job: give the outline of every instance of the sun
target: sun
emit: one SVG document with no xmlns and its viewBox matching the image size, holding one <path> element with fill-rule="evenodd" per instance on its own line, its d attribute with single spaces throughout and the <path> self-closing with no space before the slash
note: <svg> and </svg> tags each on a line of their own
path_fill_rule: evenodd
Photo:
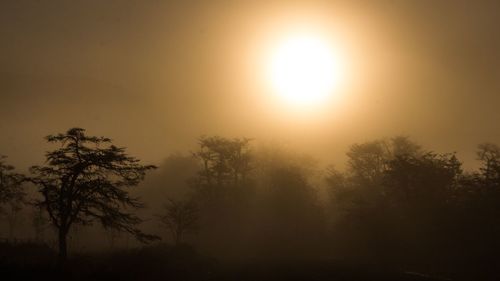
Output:
<svg viewBox="0 0 500 281">
<path fill-rule="evenodd" d="M 333 49 L 326 41 L 314 36 L 303 35 L 301 36 L 293 36 L 283 41 L 274 51 L 271 56 L 269 68 L 269 75 L 270 81 L 275 91 L 286 101 L 297 105 L 306 106 L 310 106 L 324 102 L 332 94 L 342 75 L 342 69 L 341 64 Z"/>
</svg>

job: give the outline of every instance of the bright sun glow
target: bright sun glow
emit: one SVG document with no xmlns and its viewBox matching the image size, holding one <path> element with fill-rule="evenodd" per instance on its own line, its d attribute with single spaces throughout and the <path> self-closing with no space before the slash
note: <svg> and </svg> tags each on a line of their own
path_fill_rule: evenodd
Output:
<svg viewBox="0 0 500 281">
<path fill-rule="evenodd" d="M 340 79 L 342 74 L 340 61 L 336 58 L 332 48 L 325 42 L 318 38 L 311 36 L 296 36 L 284 41 L 275 51 L 272 56 L 269 71 L 269 76 L 275 89 L 286 101 L 300 105 L 307 105 L 318 104 L 322 102 L 332 94 Z"/>
</svg>

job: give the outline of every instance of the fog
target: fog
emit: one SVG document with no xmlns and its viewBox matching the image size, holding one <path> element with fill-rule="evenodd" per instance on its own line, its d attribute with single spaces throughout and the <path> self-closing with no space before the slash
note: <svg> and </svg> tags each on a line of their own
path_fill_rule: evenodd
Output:
<svg viewBox="0 0 500 281">
<path fill-rule="evenodd" d="M 223 226 L 200 226 L 200 234 L 187 237 L 186 243 L 207 256 L 229 260 L 267 258 L 279 260 L 284 256 L 301 258 L 351 260 L 364 264 L 381 252 L 391 235 L 377 233 L 397 229 L 409 232 L 401 241 L 417 241 L 408 248 L 437 243 L 446 257 L 452 256 L 441 240 L 434 241 L 412 227 L 437 232 L 436 236 L 463 229 L 450 222 L 451 228 L 435 230 L 433 226 L 465 212 L 462 202 L 483 202 L 456 194 L 444 198 L 461 201 L 449 217 L 426 224 L 429 215 L 420 199 L 403 208 L 416 227 L 391 216 L 391 209 L 378 209 L 374 206 L 386 202 L 364 187 L 382 184 L 370 176 L 370 183 L 365 182 L 355 159 L 373 153 L 386 162 L 377 175 L 383 178 L 412 172 L 398 170 L 397 139 L 407 140 L 405 148 L 421 147 L 409 154 L 426 167 L 451 169 L 456 156 L 461 165 L 455 185 L 470 188 L 474 177 L 488 176 L 488 162 L 477 153 L 480 143 L 500 144 L 500 37 L 498 32 L 500 4 L 496 1 L 196 1 L 29 1 L 1 1 L 0 7 L 0 156 L 19 173 L 30 175 L 29 168 L 34 165 L 47 165 L 46 152 L 60 147 L 46 142 L 45 136 L 66 132 L 72 128 L 84 128 L 86 136 L 106 136 L 144 164 L 157 165 L 132 192 L 145 202 L 146 207 L 136 212 L 145 219 L 141 229 L 161 237 L 165 243 L 173 243 L 158 218 L 169 198 L 180 199 L 204 197 L 193 182 L 210 179 L 203 171 L 203 157 L 192 156 L 204 149 L 201 139 L 219 136 L 224 144 L 247 139 L 252 172 L 233 171 L 237 182 L 255 193 L 228 194 L 239 200 L 222 203 L 235 213 L 222 218 Z M 276 94 L 266 76 L 270 53 L 288 35 L 305 31 L 325 37 L 343 61 L 343 79 L 325 102 L 308 107 L 292 106 Z M 70 253 L 141 247 L 129 234 L 118 238 L 96 226 L 80 227 L 71 233 L 78 241 L 69 242 Z M 451 272 L 462 260 L 439 267 L 420 263 L 428 253 L 418 253 L 410 263 L 424 273 Z M 31 239 L 36 235 L 30 224 L 33 210 L 28 207 L 22 212 L 26 218 L 8 238 Z M 205 207 L 201 225 L 217 224 L 218 208 Z M 281 185 L 296 187 L 283 202 L 278 199 Z M 351 216 L 367 219 L 356 231 L 348 227 Z M 405 245 L 386 255 L 387 264 L 394 264 Z M 300 217 L 298 224 L 308 222 L 303 232 L 293 228 L 289 216 Z M 384 239 L 369 242 L 360 236 L 363 231 Z M 347 202 L 366 202 L 365 209 L 353 209 Z M 393 186 L 384 181 L 381 193 L 387 195 Z M 416 185 L 434 185 L 433 175 Z M 294 213 L 289 204 L 297 204 L 305 213 Z M 478 226 L 477 235 L 494 235 L 490 232 Z M 428 209 L 441 210 L 430 197 Z M 472 215 L 456 224 L 461 226 L 474 220 Z M 27 193 L 35 198 L 38 194 L 32 185 Z M 329 235 L 335 227 L 349 229 Z M 301 237 L 318 243 L 298 243 Z M 7 234 L 8 222 L 4 221 L 1 229 Z M 475 209 L 469 213 L 480 217 L 481 211 Z M 427 152 L 436 153 L 437 157 L 425 156 Z M 358 193 L 345 191 L 355 186 Z M 327 242 L 338 239 L 342 245 Z M 109 239 L 98 239 L 106 232 Z M 376 217 L 369 217 L 370 209 Z"/>
<path fill-rule="evenodd" d="M 498 8 L 494 2 L 448 4 L 422 1 L 391 2 L 301 1 L 288 2 L 272 1 L 233 2 L 179 1 L 147 1 L 139 3 L 132 1 L 52 1 L 46 4 L 35 1 L 4 1 L 1 5 L 1 105 L 2 154 L 9 154 L 17 166 L 30 165 L 44 150 L 39 141 L 43 136 L 75 126 L 84 127 L 98 135 L 108 135 L 145 159 L 158 163 L 171 152 L 186 149 L 200 135 L 246 136 L 262 140 L 279 139 L 310 153 L 328 163 L 340 158 L 350 143 L 401 134 L 413 136 L 426 145 L 438 150 L 458 151 L 466 160 L 473 160 L 473 148 L 482 141 L 499 142 L 496 105 L 498 101 L 498 39 L 495 19 Z M 274 100 L 262 76 L 262 58 L 269 47 L 269 37 L 302 25 L 318 26 L 334 37 L 346 54 L 349 68 L 348 82 L 342 93 L 342 99 L 333 102 L 313 116 L 295 116 L 286 105 Z"/>
</svg>

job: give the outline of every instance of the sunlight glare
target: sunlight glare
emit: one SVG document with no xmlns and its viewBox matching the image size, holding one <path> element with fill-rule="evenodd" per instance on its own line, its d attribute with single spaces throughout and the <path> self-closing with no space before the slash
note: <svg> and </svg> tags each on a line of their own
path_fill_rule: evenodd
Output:
<svg viewBox="0 0 500 281">
<path fill-rule="evenodd" d="M 336 58 L 332 48 L 327 43 L 320 39 L 312 36 L 296 36 L 284 41 L 275 51 L 272 56 L 269 71 L 269 75 L 271 83 L 279 95 L 288 102 L 299 105 L 306 105 L 317 104 L 323 101 L 332 94 L 341 77 L 341 67 L 340 60 Z"/>
</svg>

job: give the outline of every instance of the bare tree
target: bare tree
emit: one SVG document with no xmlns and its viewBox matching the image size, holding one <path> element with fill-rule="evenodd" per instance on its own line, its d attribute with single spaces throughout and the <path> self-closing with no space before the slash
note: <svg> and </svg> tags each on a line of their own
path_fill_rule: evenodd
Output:
<svg viewBox="0 0 500 281">
<path fill-rule="evenodd" d="M 162 223 L 171 233 L 175 245 L 182 244 L 185 234 L 195 229 L 198 219 L 198 209 L 196 205 L 193 201 L 168 199 L 168 203 L 164 205 L 165 214 L 159 215 L 159 218 Z"/>
<path fill-rule="evenodd" d="M 155 166 L 139 164 L 139 160 L 126 154 L 125 149 L 112 145 L 110 138 L 89 136 L 85 135 L 85 130 L 80 128 L 72 128 L 63 134 L 51 135 L 46 138 L 49 143 L 58 143 L 62 147 L 46 153 L 47 164 L 43 166 L 31 166 L 32 177 L 28 179 L 37 186 L 44 199 L 37 202 L 38 206 L 45 208 L 52 223 L 58 230 L 59 258 L 62 263 L 67 257 L 67 235 L 72 225 L 77 224 L 87 225 L 97 221 L 106 228 L 111 228 L 130 233 L 141 241 L 145 242 L 158 238 L 154 236 L 145 234 L 136 227 L 142 220 L 129 210 L 143 207 L 142 203 L 136 198 L 131 197 L 126 189 L 137 185 L 144 177 L 146 172 Z"/>
</svg>

